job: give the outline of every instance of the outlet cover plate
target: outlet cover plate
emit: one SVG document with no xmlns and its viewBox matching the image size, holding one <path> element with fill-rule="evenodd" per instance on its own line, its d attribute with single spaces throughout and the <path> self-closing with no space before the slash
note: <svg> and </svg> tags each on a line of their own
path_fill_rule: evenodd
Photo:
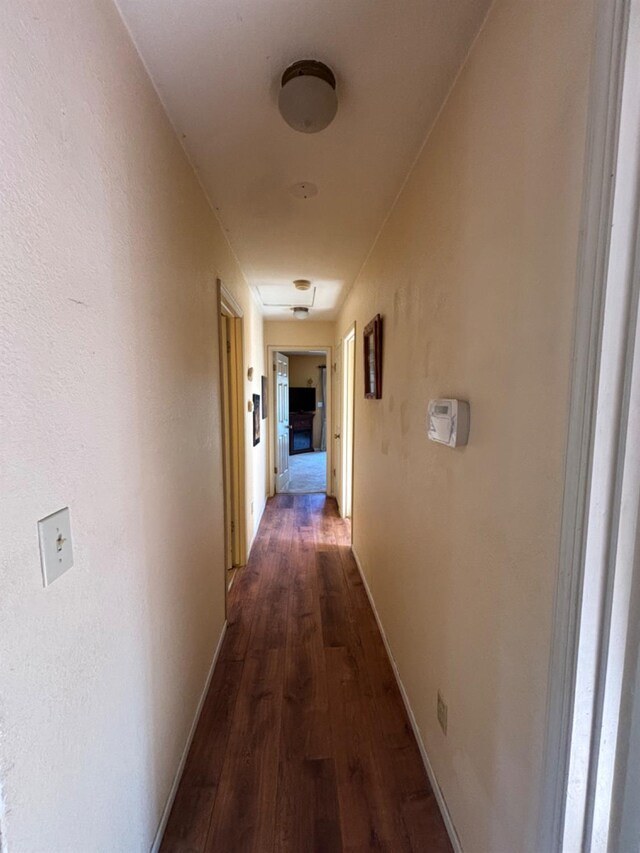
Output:
<svg viewBox="0 0 640 853">
<path fill-rule="evenodd" d="M 73 566 L 73 557 L 69 508 L 66 507 L 38 521 L 38 528 L 43 584 L 45 588 Z"/>
</svg>

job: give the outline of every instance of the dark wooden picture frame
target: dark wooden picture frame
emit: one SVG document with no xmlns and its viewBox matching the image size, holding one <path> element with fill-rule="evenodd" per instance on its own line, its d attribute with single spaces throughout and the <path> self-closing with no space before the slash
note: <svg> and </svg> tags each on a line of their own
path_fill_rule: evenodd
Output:
<svg viewBox="0 0 640 853">
<path fill-rule="evenodd" d="M 256 394 L 253 394 L 253 447 L 260 443 L 260 395 Z"/>
<path fill-rule="evenodd" d="M 266 419 L 268 415 L 268 380 L 266 376 L 261 376 L 261 390 L 262 394 L 261 405 L 261 413 L 262 419 Z"/>
<path fill-rule="evenodd" d="M 364 351 L 364 387 L 366 399 L 382 399 L 382 317 L 378 313 L 366 326 L 363 333 Z"/>
</svg>

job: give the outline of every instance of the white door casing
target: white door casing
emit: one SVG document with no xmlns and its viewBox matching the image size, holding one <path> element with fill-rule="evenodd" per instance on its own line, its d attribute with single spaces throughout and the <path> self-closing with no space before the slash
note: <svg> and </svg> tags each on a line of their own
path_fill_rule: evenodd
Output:
<svg viewBox="0 0 640 853">
<path fill-rule="evenodd" d="M 640 406 L 635 354 L 640 271 L 638 240 L 640 60 L 636 45 L 640 28 L 640 0 L 598 0 L 596 36 L 591 86 L 579 268 L 575 342 L 559 568 L 556 595 L 538 848 L 554 853 L 638 850 L 637 783 L 620 768 L 637 735 L 622 698 L 635 693 L 635 667 L 627 674 L 629 639 L 637 651 L 637 638 L 629 628 L 637 624 L 640 605 L 631 592 L 640 582 L 637 531 L 639 483 L 637 436 Z M 633 816 L 625 815 L 624 802 L 632 784 Z"/>
<path fill-rule="evenodd" d="M 275 356 L 274 370 L 275 374 L 276 430 L 276 466 L 275 486 L 276 492 L 285 492 L 289 484 L 289 405 L 289 360 L 287 356 L 278 352 Z"/>
<path fill-rule="evenodd" d="M 341 431 L 342 453 L 341 476 L 342 480 L 341 493 L 341 516 L 351 519 L 352 513 L 353 469 L 354 413 L 355 355 L 355 327 L 352 327 L 343 339 L 342 352 L 343 369 L 342 386 L 342 426 Z"/>
<path fill-rule="evenodd" d="M 336 344 L 335 359 L 333 366 L 336 387 L 334 398 L 334 415 L 333 428 L 329 434 L 331 438 L 334 451 L 333 483 L 334 489 L 341 515 L 344 517 L 342 510 L 343 505 L 342 446 L 341 432 L 342 428 L 342 408 L 344 392 L 343 387 L 342 354 L 342 340 Z"/>
<path fill-rule="evenodd" d="M 334 496 L 338 482 L 332 474 L 335 459 L 334 452 L 336 443 L 332 439 L 337 422 L 334 416 L 336 397 L 334 390 L 340 383 L 333 383 L 336 376 L 333 368 L 334 360 L 333 356 L 334 348 L 323 343 L 310 345 L 306 340 L 304 344 L 268 344 L 267 349 L 267 360 L 269 367 L 269 393 L 267 430 L 269 438 L 269 494 L 273 495 L 278 492 L 276 471 L 278 458 L 277 427 L 277 357 L 279 353 L 285 356 L 296 353 L 311 353 L 325 356 L 327 365 L 325 411 L 327 437 L 326 448 L 327 494 Z"/>
</svg>

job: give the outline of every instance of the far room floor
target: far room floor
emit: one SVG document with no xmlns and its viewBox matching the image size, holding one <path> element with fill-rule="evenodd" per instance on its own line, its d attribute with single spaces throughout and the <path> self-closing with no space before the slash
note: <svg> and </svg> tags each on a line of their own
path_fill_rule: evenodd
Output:
<svg viewBox="0 0 640 853">
<path fill-rule="evenodd" d="M 327 456 L 326 451 L 315 451 L 307 453 L 291 455 L 289 461 L 290 480 L 286 492 L 291 493 L 299 493 L 326 492 L 326 474 Z"/>
</svg>

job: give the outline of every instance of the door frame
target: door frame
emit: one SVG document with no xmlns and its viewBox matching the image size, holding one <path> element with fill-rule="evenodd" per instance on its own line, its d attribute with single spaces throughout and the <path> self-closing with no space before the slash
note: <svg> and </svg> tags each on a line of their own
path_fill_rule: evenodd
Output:
<svg viewBox="0 0 640 853">
<path fill-rule="evenodd" d="M 293 353 L 322 353 L 326 358 L 326 394 L 325 407 L 327 458 L 326 487 L 328 496 L 333 496 L 332 462 L 333 456 L 331 442 L 333 410 L 332 403 L 332 390 L 333 386 L 332 375 L 332 355 L 333 347 L 324 345 L 313 346 L 309 345 L 300 346 L 284 345 L 267 345 L 267 364 L 269 393 L 268 416 L 268 452 L 267 456 L 268 484 L 269 497 L 275 496 L 275 477 L 274 466 L 276 455 L 275 402 L 275 382 L 274 355 L 277 351 L 289 356 Z"/>
<path fill-rule="evenodd" d="M 613 667 L 610 655 L 621 585 L 629 584 L 629 565 L 621 567 L 617 548 L 621 534 L 627 535 L 629 522 L 621 513 L 623 474 L 627 466 L 626 430 L 628 425 L 640 272 L 637 220 L 626 236 L 617 196 L 631 195 L 636 217 L 639 202 L 637 149 L 631 164 L 619 161 L 618 155 L 624 129 L 623 86 L 632 62 L 637 82 L 638 58 L 626 52 L 630 13 L 640 16 L 640 0 L 598 0 L 596 7 L 596 33 L 591 76 L 578 273 L 574 347 L 558 571 L 549 674 L 547 715 L 537 847 L 546 851 L 607 849 L 595 846 L 602 809 L 610 810 L 623 673 L 618 660 Z M 621 252 L 631 258 L 624 269 L 615 269 Z"/>
<path fill-rule="evenodd" d="M 278 493 L 282 493 L 286 475 L 286 485 L 289 486 L 290 476 L 290 459 L 291 429 L 288 392 L 289 388 L 289 357 L 280 351 L 273 354 L 274 364 L 273 398 L 274 402 L 274 427 L 275 433 L 273 474 L 274 478 L 274 490 Z M 286 398 L 281 401 L 280 392 L 283 385 L 281 381 L 281 369 L 286 364 Z M 283 438 L 287 457 L 286 471 L 280 466 L 281 458 L 281 447 L 280 443 Z M 286 412 L 286 426 L 284 422 L 284 413 L 283 408 Z"/>
<path fill-rule="evenodd" d="M 341 423 L 340 428 L 341 442 L 340 485 L 339 489 L 340 501 L 340 513 L 343 518 L 349 517 L 353 521 L 354 452 L 355 446 L 355 405 L 356 345 L 357 341 L 356 330 L 356 322 L 354 322 L 341 338 L 341 361 L 340 392 L 341 398 Z M 348 517 L 346 511 L 345 486 L 348 475 L 350 482 L 350 504 Z M 348 368 L 347 351 L 347 345 L 353 339 L 353 358 Z M 351 398 L 349 401 L 349 392 L 347 374 L 349 368 L 352 376 Z M 349 405 L 351 409 L 351 423 L 347 424 Z M 347 476 L 348 450 L 350 454 L 349 472 Z"/>
<path fill-rule="evenodd" d="M 235 524 L 234 534 L 237 538 L 232 547 L 234 569 L 246 565 L 246 503 L 245 458 L 244 385 L 244 361 L 243 310 L 232 295 L 224 286 L 221 280 L 217 278 L 218 294 L 218 317 L 223 314 L 233 323 L 234 329 L 232 350 L 229 354 L 223 353 L 223 337 L 219 330 L 218 337 L 220 368 L 220 378 L 222 441 L 223 464 L 225 455 L 229 454 L 231 483 L 227 482 L 226 462 L 223 466 L 224 490 L 225 591 L 228 591 L 227 572 L 226 566 L 231 522 Z M 235 380 L 229 383 L 229 431 L 225 430 L 224 400 L 222 398 L 224 388 L 222 372 L 229 355 L 233 363 L 230 372 Z"/>
</svg>

